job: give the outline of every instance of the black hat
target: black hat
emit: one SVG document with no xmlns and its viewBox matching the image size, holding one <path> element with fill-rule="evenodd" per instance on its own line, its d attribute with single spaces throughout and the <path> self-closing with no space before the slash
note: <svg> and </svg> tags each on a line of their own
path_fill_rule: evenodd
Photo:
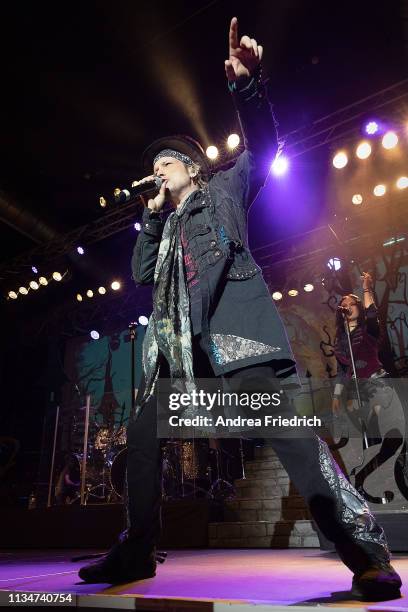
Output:
<svg viewBox="0 0 408 612">
<path fill-rule="evenodd" d="M 200 165 L 202 173 L 206 178 L 210 175 L 210 170 L 207 158 L 201 145 L 196 140 L 189 136 L 183 135 L 174 135 L 172 136 L 164 137 L 157 140 L 147 147 L 142 156 L 142 163 L 144 171 L 151 173 L 155 157 L 163 150 L 170 149 L 177 151 L 191 158 L 196 163 Z"/>
</svg>

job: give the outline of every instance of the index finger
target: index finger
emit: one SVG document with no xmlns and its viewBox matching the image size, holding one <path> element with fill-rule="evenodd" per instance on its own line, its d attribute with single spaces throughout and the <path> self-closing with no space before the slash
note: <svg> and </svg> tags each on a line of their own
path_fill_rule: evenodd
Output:
<svg viewBox="0 0 408 612">
<path fill-rule="evenodd" d="M 233 17 L 231 20 L 229 34 L 229 48 L 231 49 L 235 49 L 239 46 L 238 43 L 238 21 L 236 17 Z"/>
</svg>

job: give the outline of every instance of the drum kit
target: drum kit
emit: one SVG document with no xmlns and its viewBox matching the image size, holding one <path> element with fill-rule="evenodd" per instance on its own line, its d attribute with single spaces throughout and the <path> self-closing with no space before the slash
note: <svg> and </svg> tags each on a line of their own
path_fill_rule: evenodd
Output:
<svg viewBox="0 0 408 612">
<path fill-rule="evenodd" d="M 162 495 L 164 501 L 183 498 L 201 498 L 224 499 L 236 497 L 229 472 L 229 463 L 233 456 L 221 447 L 220 441 L 203 439 L 181 440 L 168 439 L 162 442 L 161 465 Z M 122 501 L 125 493 L 127 453 L 126 444 L 126 427 L 122 425 L 116 428 L 101 426 L 90 433 L 86 456 L 82 452 L 73 453 L 60 478 L 59 490 L 64 486 L 70 490 L 70 495 L 60 502 L 72 504 L 81 503 L 80 491 L 84 468 L 85 468 L 83 504 L 106 503 L 116 503 Z"/>
<path fill-rule="evenodd" d="M 66 489 L 71 494 L 61 503 L 81 503 L 81 481 L 84 480 L 84 493 L 82 497 L 82 502 L 85 506 L 90 503 L 111 503 L 119 501 L 122 497 L 124 478 L 126 467 L 126 427 L 122 425 L 116 428 L 101 426 L 92 430 L 87 447 L 87 452 L 79 451 L 71 454 L 63 471 L 63 480 L 60 475 L 56 493 L 61 499 L 61 490 Z"/>
</svg>

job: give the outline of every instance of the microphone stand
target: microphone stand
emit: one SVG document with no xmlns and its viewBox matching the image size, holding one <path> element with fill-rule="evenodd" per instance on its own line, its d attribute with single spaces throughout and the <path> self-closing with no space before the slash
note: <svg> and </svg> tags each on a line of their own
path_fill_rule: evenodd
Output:
<svg viewBox="0 0 408 612">
<path fill-rule="evenodd" d="M 129 421 L 133 421 L 135 414 L 135 353 L 135 343 L 137 324 L 136 322 L 131 322 L 128 326 L 129 331 L 130 335 L 130 353 L 131 381 L 131 398 L 130 417 Z"/>
<path fill-rule="evenodd" d="M 360 413 L 359 420 L 362 431 L 363 443 L 363 451 L 368 448 L 368 443 L 366 427 L 361 418 L 362 412 L 362 403 L 359 389 L 356 369 L 353 350 L 352 345 L 350 328 L 348 319 L 343 311 L 342 316 L 343 314 L 344 325 L 348 341 L 349 350 L 350 354 L 353 373 L 353 378 L 354 378 L 357 397 L 357 401 Z"/>
</svg>

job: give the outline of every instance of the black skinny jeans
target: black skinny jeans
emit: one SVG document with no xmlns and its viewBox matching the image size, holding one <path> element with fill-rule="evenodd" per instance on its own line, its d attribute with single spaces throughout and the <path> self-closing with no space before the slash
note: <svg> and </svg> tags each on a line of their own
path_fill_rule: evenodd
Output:
<svg viewBox="0 0 408 612">
<path fill-rule="evenodd" d="M 300 495 L 305 498 L 314 520 L 326 538 L 334 543 L 340 557 L 353 573 L 358 574 L 369 566 L 389 563 L 389 553 L 384 533 L 369 510 L 368 506 L 346 479 L 333 459 L 326 444 L 315 435 L 309 437 L 273 438 L 269 441 Z M 156 435 L 156 401 L 152 398 L 128 428 L 128 461 L 127 468 L 129 536 L 134 542 L 134 555 L 139 558 L 154 548 L 160 533 L 161 477 L 160 462 L 160 441 Z M 242 380 L 246 390 L 251 387 L 255 390 L 274 392 L 281 387 L 271 364 L 260 364 L 232 372 L 226 378 Z M 194 364 L 197 378 L 210 377 L 209 364 L 204 353 L 196 349 Z M 286 417 L 294 413 L 289 405 L 284 410 Z"/>
</svg>

